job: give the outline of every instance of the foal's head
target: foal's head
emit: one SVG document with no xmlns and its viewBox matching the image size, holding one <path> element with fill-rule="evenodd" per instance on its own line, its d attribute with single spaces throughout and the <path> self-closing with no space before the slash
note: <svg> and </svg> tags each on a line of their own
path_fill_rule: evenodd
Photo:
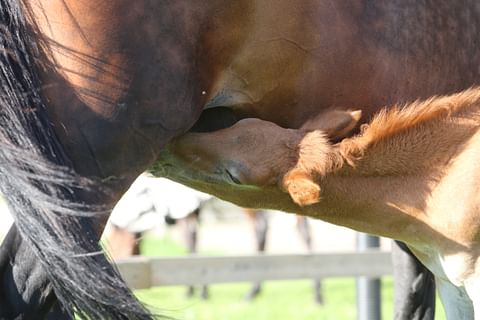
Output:
<svg viewBox="0 0 480 320">
<path fill-rule="evenodd" d="M 451 156 L 450 145 L 469 137 L 477 124 L 455 126 L 455 132 L 450 124 L 456 121 L 461 124 L 478 116 L 478 103 L 480 99 L 480 89 L 471 89 L 458 94 L 444 97 L 435 97 L 428 100 L 415 102 L 405 107 L 397 107 L 381 112 L 365 126 L 360 134 L 334 145 L 328 137 L 342 137 L 345 131 L 354 128 L 361 115 L 354 112 L 347 112 L 340 116 L 333 111 L 299 129 L 286 129 L 269 122 L 256 119 L 243 120 L 229 128 L 210 133 L 188 134 L 178 139 L 172 146 L 172 151 L 189 166 L 203 172 L 212 177 L 223 177 L 223 181 L 263 188 L 277 186 L 282 190 L 288 192 L 295 203 L 302 206 L 318 202 L 320 198 L 320 178 L 338 170 L 346 163 L 355 168 L 356 174 L 399 174 L 403 172 L 414 172 L 416 168 L 423 168 L 433 166 Z M 450 127 L 447 138 L 441 134 Z M 324 117 L 331 118 L 327 122 Z"/>
<path fill-rule="evenodd" d="M 261 187 L 278 186 L 291 194 L 295 202 L 302 204 L 318 201 L 319 187 L 314 181 L 314 176 L 331 166 L 329 157 L 332 145 L 328 138 L 338 139 L 355 127 L 361 116 L 361 112 L 339 111 L 334 110 L 326 113 L 315 121 L 310 121 L 305 128 L 297 129 L 286 129 L 270 122 L 257 119 L 245 119 L 228 128 L 209 133 L 190 133 L 175 140 L 170 147 L 171 152 L 192 167 L 214 176 L 220 176 L 231 183 Z M 305 188 L 295 190 L 295 186 L 289 182 L 293 179 L 303 179 L 311 185 L 310 195 L 305 195 Z M 311 169 L 312 163 L 319 164 Z"/>
</svg>

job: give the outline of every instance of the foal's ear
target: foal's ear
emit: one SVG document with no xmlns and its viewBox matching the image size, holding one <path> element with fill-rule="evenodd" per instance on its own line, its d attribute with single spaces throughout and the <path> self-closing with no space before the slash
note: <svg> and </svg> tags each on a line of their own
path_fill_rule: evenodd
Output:
<svg viewBox="0 0 480 320">
<path fill-rule="evenodd" d="M 313 119 L 306 122 L 301 128 L 303 130 L 310 131 L 317 130 L 321 130 L 333 141 L 338 141 L 348 136 L 353 131 L 360 120 L 362 115 L 362 110 L 357 110 L 353 111 L 349 110 L 331 110 L 323 113 Z"/>
</svg>

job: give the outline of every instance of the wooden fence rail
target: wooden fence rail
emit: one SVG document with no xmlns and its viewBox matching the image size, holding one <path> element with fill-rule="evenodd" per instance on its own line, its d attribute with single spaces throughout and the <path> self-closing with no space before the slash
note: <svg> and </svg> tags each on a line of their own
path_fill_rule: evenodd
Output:
<svg viewBox="0 0 480 320">
<path fill-rule="evenodd" d="M 135 289 L 149 288 L 155 286 L 201 284 L 288 279 L 304 279 L 334 277 L 348 277 L 365 276 L 374 278 L 392 274 L 392 266 L 390 253 L 376 250 L 362 252 L 307 254 L 283 255 L 237 256 L 212 257 L 195 256 L 172 258 L 159 258 L 135 257 L 117 261 L 120 272 L 129 285 Z"/>
</svg>

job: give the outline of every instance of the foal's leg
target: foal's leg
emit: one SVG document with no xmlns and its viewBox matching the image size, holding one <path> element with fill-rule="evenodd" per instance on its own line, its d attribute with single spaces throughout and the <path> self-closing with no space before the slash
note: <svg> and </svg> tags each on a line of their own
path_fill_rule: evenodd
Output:
<svg viewBox="0 0 480 320">
<path fill-rule="evenodd" d="M 55 315 L 52 319 L 58 320 L 71 318 L 63 313 L 56 302 L 56 298 L 45 272 L 30 248 L 17 231 L 16 225 L 13 225 L 10 230 L 0 248 L 0 319 L 44 319 L 49 313 L 49 311 L 54 305 Z"/>
<path fill-rule="evenodd" d="M 395 320 L 433 320 L 435 313 L 435 282 L 433 274 L 415 257 L 405 244 L 395 241 L 392 244 L 392 251 L 395 288 Z"/>
<path fill-rule="evenodd" d="M 480 319 L 480 317 L 474 317 L 474 307 L 469 297 L 465 288 L 457 287 L 448 281 L 441 279 L 437 278 L 436 281 L 439 291 L 442 302 L 443 303 L 447 319 L 448 320 L 474 320 Z"/>
</svg>

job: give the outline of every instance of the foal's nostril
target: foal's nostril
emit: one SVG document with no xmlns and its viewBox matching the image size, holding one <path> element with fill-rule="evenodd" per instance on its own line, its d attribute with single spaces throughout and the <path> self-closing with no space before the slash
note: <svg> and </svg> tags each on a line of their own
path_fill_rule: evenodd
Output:
<svg viewBox="0 0 480 320">
<path fill-rule="evenodd" d="M 225 172 L 226 174 L 233 183 L 241 185 L 242 184 L 240 180 L 233 174 L 227 169 L 225 169 Z"/>
</svg>

